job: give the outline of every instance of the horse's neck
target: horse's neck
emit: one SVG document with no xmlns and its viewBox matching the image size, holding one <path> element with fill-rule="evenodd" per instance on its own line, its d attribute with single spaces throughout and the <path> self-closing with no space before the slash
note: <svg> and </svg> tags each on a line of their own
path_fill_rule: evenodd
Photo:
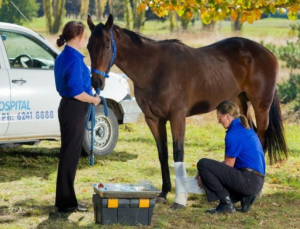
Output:
<svg viewBox="0 0 300 229">
<path fill-rule="evenodd" d="M 152 45 L 145 42 L 142 48 L 134 44 L 122 44 L 120 41 L 117 45 L 118 49 L 117 58 L 115 63 L 133 82 L 136 87 L 141 89 L 149 86 L 153 79 L 154 75 L 152 69 L 156 66 L 153 66 L 154 59 L 156 55 L 156 47 Z"/>
</svg>

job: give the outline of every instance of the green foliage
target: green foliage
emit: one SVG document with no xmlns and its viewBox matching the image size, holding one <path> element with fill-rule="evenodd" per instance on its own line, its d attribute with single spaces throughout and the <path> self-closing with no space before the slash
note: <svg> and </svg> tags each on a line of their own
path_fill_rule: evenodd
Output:
<svg viewBox="0 0 300 229">
<path fill-rule="evenodd" d="M 0 0 L 0 21 L 3 22 L 7 22 L 22 25 L 26 20 L 21 14 L 13 5 L 10 0 L 2 0 L 2 5 Z M 30 22 L 35 16 L 36 18 L 37 14 L 38 7 L 35 1 L 36 0 L 14 0 L 13 2 L 24 15 Z"/>
<path fill-rule="evenodd" d="M 287 68 L 290 68 L 292 73 L 293 68 L 294 69 L 299 69 L 300 67 L 300 42 L 290 42 L 288 40 L 286 46 L 282 46 L 278 49 L 278 53 L 279 59 L 285 62 Z"/>
<path fill-rule="evenodd" d="M 278 92 L 280 99 L 281 97 L 281 102 L 285 104 L 290 102 L 294 100 L 298 97 L 299 97 L 298 93 L 300 92 L 300 74 L 290 74 L 290 75 L 289 79 L 280 84 L 278 84 Z"/>
<path fill-rule="evenodd" d="M 259 42 L 268 49 L 275 55 L 278 56 L 277 51 L 276 45 L 271 43 L 267 44 L 263 44 L 265 43 L 263 41 Z"/>
</svg>

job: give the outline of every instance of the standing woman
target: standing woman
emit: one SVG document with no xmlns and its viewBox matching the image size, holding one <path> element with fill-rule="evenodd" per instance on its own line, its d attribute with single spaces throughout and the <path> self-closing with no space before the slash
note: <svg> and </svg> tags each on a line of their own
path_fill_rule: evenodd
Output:
<svg viewBox="0 0 300 229">
<path fill-rule="evenodd" d="M 86 207 L 82 204 L 78 204 L 74 188 L 74 180 L 79 160 L 81 153 L 84 134 L 85 122 L 89 102 L 96 106 L 102 101 L 97 94 L 96 97 L 91 96 L 91 80 L 89 70 L 83 60 L 84 57 L 78 50 L 86 46 L 87 34 L 85 27 L 81 22 L 71 21 L 64 26 L 62 33 L 57 41 L 58 48 L 62 46 L 66 43 L 64 49 L 60 55 L 56 58 L 54 70 L 55 76 L 56 88 L 59 94 L 62 98 L 59 106 L 58 113 L 60 125 L 61 137 L 61 145 L 58 168 L 55 205 L 59 212 L 78 211 L 87 211 Z"/>
<path fill-rule="evenodd" d="M 241 200 L 241 207 L 235 209 L 242 212 L 248 212 L 258 193 L 262 188 L 264 183 L 265 169 L 265 162 L 264 153 L 261 144 L 257 135 L 249 126 L 247 118 L 239 114 L 239 107 L 233 102 L 229 101 L 225 101 L 217 106 L 217 117 L 219 121 L 227 131 L 225 139 L 225 157 L 223 162 L 219 162 L 211 159 L 200 159 L 197 165 L 198 173 L 195 177 L 200 187 L 205 189 L 208 201 L 213 201 L 220 200 L 219 205 L 214 209 L 210 209 L 205 212 L 212 213 L 220 213 L 225 212 L 234 213 L 235 211 L 233 204 Z"/>
</svg>

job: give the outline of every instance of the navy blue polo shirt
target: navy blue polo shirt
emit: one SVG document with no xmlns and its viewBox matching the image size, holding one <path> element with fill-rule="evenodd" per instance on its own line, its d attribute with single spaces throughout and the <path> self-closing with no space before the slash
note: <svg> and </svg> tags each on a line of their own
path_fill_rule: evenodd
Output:
<svg viewBox="0 0 300 229">
<path fill-rule="evenodd" d="M 259 139 L 257 135 L 252 128 L 248 129 L 244 128 L 239 117 L 238 119 L 233 120 L 226 133 L 225 142 L 225 155 L 231 157 L 236 158 L 234 168 L 238 169 L 243 168 L 248 168 L 253 169 L 264 175 L 265 175 L 265 159 L 263 150 Z"/>
<path fill-rule="evenodd" d="M 79 52 L 75 49 L 67 45 L 66 45 L 64 49 L 61 53 L 56 59 L 54 68 L 56 88 L 59 93 L 61 97 L 68 97 L 72 98 L 84 92 L 91 95 L 91 83 L 90 72 L 88 68 L 85 64 L 83 60 L 84 56 Z"/>
</svg>

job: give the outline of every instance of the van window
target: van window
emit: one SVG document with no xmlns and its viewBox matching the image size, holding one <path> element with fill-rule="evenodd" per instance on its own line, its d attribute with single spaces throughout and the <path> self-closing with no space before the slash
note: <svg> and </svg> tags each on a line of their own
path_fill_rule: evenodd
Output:
<svg viewBox="0 0 300 229">
<path fill-rule="evenodd" d="M 0 31 L 1 37 L 6 50 L 7 55 L 11 68 L 20 68 L 43 69 L 54 69 L 54 62 L 56 55 L 53 51 L 36 39 L 23 34 L 10 31 Z"/>
</svg>

